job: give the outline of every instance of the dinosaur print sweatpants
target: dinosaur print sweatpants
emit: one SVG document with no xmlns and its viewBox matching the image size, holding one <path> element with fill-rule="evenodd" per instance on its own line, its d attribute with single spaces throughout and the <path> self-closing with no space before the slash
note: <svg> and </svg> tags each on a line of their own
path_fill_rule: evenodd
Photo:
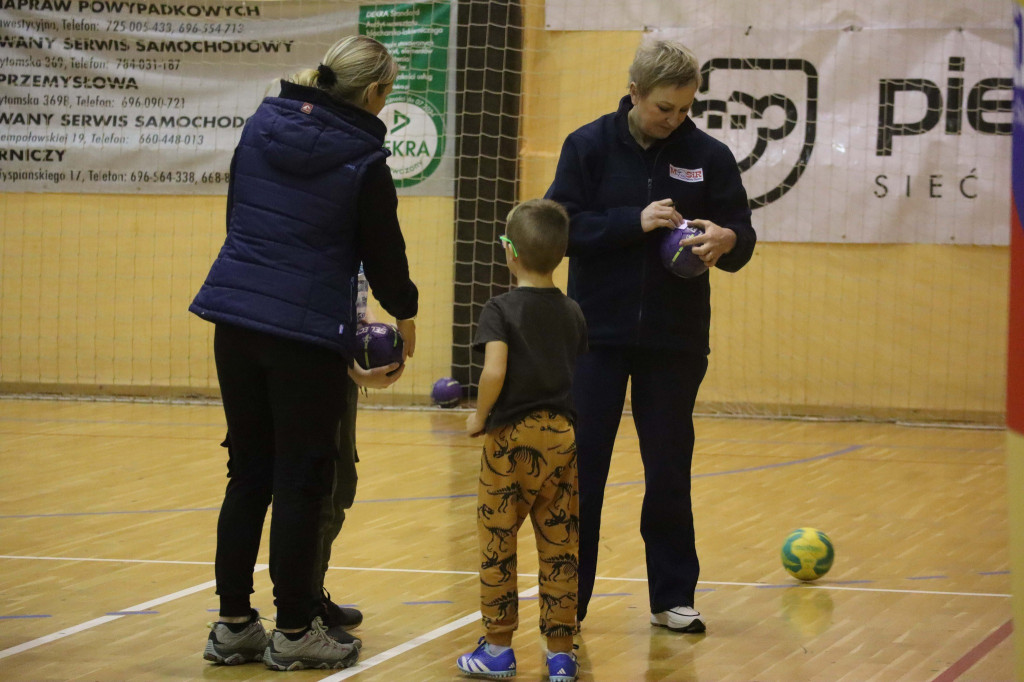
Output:
<svg viewBox="0 0 1024 682">
<path fill-rule="evenodd" d="M 547 637 L 571 637 L 575 626 L 578 576 L 579 508 L 576 449 L 574 428 L 566 416 L 542 410 L 534 412 L 516 423 L 487 433 L 483 447 L 478 494 L 477 524 L 480 552 L 481 610 L 485 628 L 489 634 L 510 633 L 518 627 L 517 555 L 517 532 L 528 515 L 533 523 L 539 559 L 540 632 Z"/>
</svg>

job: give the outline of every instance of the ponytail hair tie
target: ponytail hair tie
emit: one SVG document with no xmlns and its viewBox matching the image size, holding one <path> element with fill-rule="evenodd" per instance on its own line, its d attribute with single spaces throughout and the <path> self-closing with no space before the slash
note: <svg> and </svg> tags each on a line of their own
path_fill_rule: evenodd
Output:
<svg viewBox="0 0 1024 682">
<path fill-rule="evenodd" d="M 338 82 L 335 74 L 331 69 L 331 68 L 323 64 L 319 64 L 317 68 L 318 78 L 318 82 L 328 89 Z"/>
</svg>

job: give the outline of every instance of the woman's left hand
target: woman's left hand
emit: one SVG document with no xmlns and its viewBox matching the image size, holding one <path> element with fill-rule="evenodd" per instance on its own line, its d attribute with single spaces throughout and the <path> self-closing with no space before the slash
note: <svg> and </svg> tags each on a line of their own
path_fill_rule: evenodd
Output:
<svg viewBox="0 0 1024 682">
<path fill-rule="evenodd" d="M 403 363 L 408 358 L 413 357 L 415 351 L 416 341 L 416 328 L 414 318 L 403 320 L 396 320 L 396 328 L 402 336 L 404 341 L 403 354 Z"/>
<path fill-rule="evenodd" d="M 692 225 L 702 230 L 703 234 L 680 241 L 680 245 L 693 245 L 692 252 L 702 260 L 709 268 L 714 267 L 720 257 L 730 252 L 736 244 L 736 233 L 732 230 L 718 225 L 709 220 L 699 219 L 694 219 L 687 221 Z"/>
<path fill-rule="evenodd" d="M 388 365 L 367 370 L 354 363 L 348 368 L 348 375 L 359 387 L 380 389 L 387 388 L 398 380 L 404 371 L 405 365 L 396 362 Z"/>
</svg>

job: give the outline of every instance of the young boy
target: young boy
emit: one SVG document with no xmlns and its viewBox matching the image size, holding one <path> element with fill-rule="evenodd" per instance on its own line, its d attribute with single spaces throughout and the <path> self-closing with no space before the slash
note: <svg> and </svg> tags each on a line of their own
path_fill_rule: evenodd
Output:
<svg viewBox="0 0 1024 682">
<path fill-rule="evenodd" d="M 459 657 L 456 664 L 463 673 L 492 680 L 514 676 L 517 668 L 510 640 L 518 624 L 516 533 L 528 514 L 533 522 L 540 562 L 540 631 L 547 639 L 547 659 L 550 682 L 570 682 L 578 676 L 578 665 L 572 647 L 577 605 L 578 507 L 577 468 L 571 383 L 576 357 L 587 350 L 586 325 L 580 308 L 554 285 L 552 273 L 564 256 L 568 240 L 568 215 L 560 204 L 537 198 L 520 204 L 509 213 L 506 235 L 501 237 L 508 266 L 518 287 L 489 301 L 481 313 L 473 348 L 485 350 L 476 410 L 465 422 L 469 436 L 485 435 L 478 492 L 477 527 L 480 550 L 481 609 L 485 633 L 474 651 Z"/>
</svg>

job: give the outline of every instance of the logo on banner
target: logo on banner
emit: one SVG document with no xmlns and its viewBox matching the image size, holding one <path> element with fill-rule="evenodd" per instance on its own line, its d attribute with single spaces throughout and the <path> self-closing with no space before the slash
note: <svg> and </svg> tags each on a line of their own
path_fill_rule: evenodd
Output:
<svg viewBox="0 0 1024 682">
<path fill-rule="evenodd" d="M 965 131 L 964 118 L 969 128 L 981 134 L 994 135 L 1011 135 L 1013 123 L 1008 119 L 1012 106 L 1010 98 L 1005 96 L 1012 92 L 1013 84 L 1012 79 L 997 77 L 983 78 L 972 84 L 964 78 L 967 60 L 965 56 L 951 56 L 948 60 L 948 72 L 945 93 L 939 83 L 923 78 L 885 78 L 879 81 L 879 121 L 876 148 L 876 156 L 893 156 L 895 137 L 921 135 L 939 127 L 948 135 L 960 135 Z M 938 126 L 944 120 L 944 126 Z"/>
<path fill-rule="evenodd" d="M 697 182 L 703 182 L 703 169 L 688 169 L 680 168 L 670 164 L 669 167 L 669 173 L 672 178 L 686 182 L 694 183 Z"/>
<path fill-rule="evenodd" d="M 439 111 L 424 97 L 411 92 L 393 93 L 379 116 L 387 124 L 388 130 L 384 145 L 391 153 L 387 160 L 397 187 L 411 187 L 430 177 L 440 164 L 445 145 L 444 120 Z"/>
<path fill-rule="evenodd" d="M 738 165 L 750 196 L 749 203 L 753 209 L 775 202 L 793 188 L 806 169 L 814 147 L 817 127 L 818 75 L 814 66 L 806 60 L 777 58 L 715 58 L 702 65 L 703 84 L 700 91 L 703 96 L 694 103 L 691 113 L 692 118 L 727 143 L 740 159 Z M 793 159 L 792 163 L 782 163 L 782 159 Z M 771 163 L 758 163 L 769 158 Z"/>
</svg>

